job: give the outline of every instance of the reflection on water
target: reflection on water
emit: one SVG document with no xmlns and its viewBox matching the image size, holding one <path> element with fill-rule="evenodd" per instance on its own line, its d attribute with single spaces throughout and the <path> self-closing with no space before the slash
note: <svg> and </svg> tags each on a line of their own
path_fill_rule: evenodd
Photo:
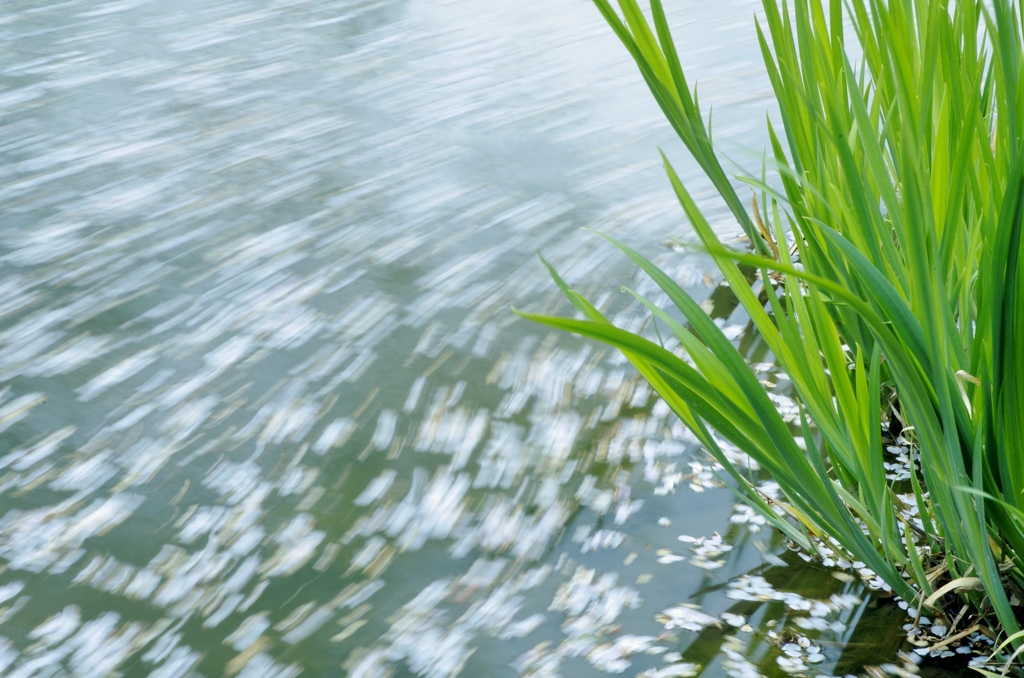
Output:
<svg viewBox="0 0 1024 678">
<path fill-rule="evenodd" d="M 617 235 L 652 253 L 703 297 L 714 283 L 695 257 L 660 247 L 684 229 L 656 161 L 655 144 L 679 153 L 625 56 L 586 0 L 502 3 L 467 0 L 85 1 L 11 0 L 0 9 L 0 201 L 0 672 L 8 676 L 195 675 L 585 675 L 597 670 L 664 676 L 777 669 L 779 650 L 743 639 L 748 625 L 784 617 L 781 606 L 827 625 L 809 631 L 842 634 L 864 607 L 821 586 L 822 609 L 764 588 L 738 610 L 726 582 L 737 573 L 787 571 L 756 521 L 740 510 L 730 528 L 731 498 L 690 452 L 689 439 L 618 355 L 515 319 L 508 306 L 565 310 L 532 251 L 539 248 L 627 328 L 644 328 L 643 310 L 607 292 L 633 278 L 621 257 L 576 230 L 583 225 Z M 689 0 L 673 9 L 706 101 L 716 101 L 715 132 L 740 147 L 758 144 L 767 91 L 750 37 L 752 0 L 707 4 Z M 842 650 L 806 642 L 791 659 L 828 669 Z M 678 532 L 707 537 L 728 528 L 732 552 L 713 539 L 681 545 Z M 747 336 L 743 350 L 762 361 L 765 350 Z"/>
</svg>

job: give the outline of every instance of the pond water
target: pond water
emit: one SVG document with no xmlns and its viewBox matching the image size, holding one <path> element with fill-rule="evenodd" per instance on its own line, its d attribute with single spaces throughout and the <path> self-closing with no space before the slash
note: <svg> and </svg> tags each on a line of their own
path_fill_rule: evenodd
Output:
<svg viewBox="0 0 1024 678">
<path fill-rule="evenodd" d="M 0 673 L 9 676 L 508 676 L 779 674 L 790 659 L 774 645 L 805 645 L 789 652 L 813 674 L 836 675 L 893 659 L 901 641 L 899 611 L 787 551 L 776 537 L 743 519 L 677 423 L 614 351 L 519 320 L 510 308 L 569 312 L 534 253 L 536 249 L 625 326 L 644 328 L 645 315 L 618 290 L 623 283 L 647 289 L 620 255 L 581 226 L 616 235 L 660 261 L 701 298 L 718 299 L 717 311 L 754 362 L 766 359 L 699 257 L 665 245 L 688 231 L 659 165 L 656 146 L 667 149 L 725 234 L 735 230 L 694 172 L 623 51 L 588 0 L 230 0 L 214 3 L 185 0 L 8 0 L 0 10 L 0 538 Z M 770 95 L 752 30 L 756 2 L 679 0 L 669 7 L 685 63 L 714 111 L 715 137 L 740 166 L 758 168 Z"/>
</svg>

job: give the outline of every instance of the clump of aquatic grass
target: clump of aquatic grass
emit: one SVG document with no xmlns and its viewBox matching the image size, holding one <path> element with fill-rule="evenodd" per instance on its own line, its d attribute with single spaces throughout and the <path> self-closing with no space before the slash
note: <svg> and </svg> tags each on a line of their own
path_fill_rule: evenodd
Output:
<svg viewBox="0 0 1024 678">
<path fill-rule="evenodd" d="M 753 244 L 753 253 L 725 248 L 666 158 L 668 177 L 693 228 L 794 387 L 801 413 L 800 431 L 789 428 L 739 352 L 688 293 L 640 253 L 607 238 L 653 278 L 686 320 L 639 298 L 679 339 L 683 356 L 614 326 L 552 271 L 553 277 L 585 319 L 523 316 L 608 343 L 620 348 L 733 478 L 746 501 L 795 542 L 809 550 L 824 541 L 862 561 L 905 600 L 940 611 L 955 600 L 967 603 L 978 621 L 994 620 L 1017 646 L 1022 636 L 1011 591 L 1024 583 L 1024 276 L 1021 230 L 1024 210 L 1024 74 L 1020 8 L 1007 0 L 950 2 L 931 0 L 823 0 L 764 1 L 765 20 L 756 30 L 782 123 L 768 123 L 771 164 L 782 186 L 776 191 L 763 178 L 738 177 L 762 197 L 750 211 L 715 154 L 709 130 L 679 61 L 660 0 L 651 0 L 649 19 L 634 0 L 619 0 L 620 16 L 607 0 L 594 1 L 636 62 L 664 114 Z M 884 386 L 897 394 L 891 407 L 918 453 L 910 481 L 922 524 L 909 520 L 886 476 L 882 431 L 889 413 L 881 395 Z M 777 481 L 785 498 L 781 517 L 720 448 L 712 431 L 747 453 Z M 760 270 L 761 295 L 750 289 L 740 265 Z M 853 64 L 844 47 L 856 39 L 864 56 Z M 844 15 L 856 34 L 844 32 Z"/>
</svg>

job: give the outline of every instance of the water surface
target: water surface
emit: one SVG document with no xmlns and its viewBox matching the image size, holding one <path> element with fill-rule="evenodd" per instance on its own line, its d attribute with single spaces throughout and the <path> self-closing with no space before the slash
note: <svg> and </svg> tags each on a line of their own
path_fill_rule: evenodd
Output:
<svg viewBox="0 0 1024 678">
<path fill-rule="evenodd" d="M 733 520 L 733 496 L 719 488 L 674 419 L 613 351 L 518 320 L 509 307 L 569 313 L 533 252 L 543 254 L 622 325 L 640 330 L 648 321 L 619 285 L 645 285 L 623 258 L 581 227 L 612 234 L 655 257 L 704 299 L 717 283 L 699 258 L 664 245 L 689 233 L 658 163 L 657 145 L 672 155 L 724 234 L 735 230 L 692 169 L 620 46 L 586 0 L 484 0 L 70 1 L 12 0 L 0 9 L 0 380 L 0 672 L 9 676 L 580 675 L 617 672 L 681 675 L 689 662 L 713 674 L 779 670 L 778 650 L 718 616 L 731 609 L 737 626 L 809 614 L 794 601 L 850 594 L 826 613 L 828 645 L 813 648 L 815 671 L 829 672 L 869 602 L 853 602 L 858 587 L 805 568 L 770 535 Z M 686 0 L 670 7 L 684 60 L 714 112 L 715 138 L 740 165 L 757 168 L 769 93 L 752 32 L 755 2 Z M 789 598 L 750 579 L 728 582 L 741 573 L 766 577 Z M 714 546 L 713 534 L 728 531 L 734 550 Z M 747 336 L 743 349 L 756 361 L 765 351 Z M 744 325 L 719 311 L 738 338 Z M 713 538 L 707 543 L 679 542 L 678 535 Z"/>
</svg>

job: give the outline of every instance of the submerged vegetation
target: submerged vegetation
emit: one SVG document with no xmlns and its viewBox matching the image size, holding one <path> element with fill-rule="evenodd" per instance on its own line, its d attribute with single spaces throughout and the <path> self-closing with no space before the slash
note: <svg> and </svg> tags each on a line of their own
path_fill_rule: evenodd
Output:
<svg viewBox="0 0 1024 678">
<path fill-rule="evenodd" d="M 768 122 L 771 151 L 760 177 L 737 177 L 746 187 L 739 190 L 714 151 L 709 127 L 679 61 L 660 0 L 645 14 L 635 0 L 620 0 L 618 13 L 607 0 L 594 1 L 632 56 L 663 112 L 751 242 L 752 253 L 726 248 L 666 158 L 668 177 L 694 230 L 790 381 L 800 408 L 799 426 L 789 426 L 733 343 L 679 284 L 626 244 L 607 238 L 652 277 L 674 306 L 671 311 L 639 298 L 676 337 L 678 348 L 619 329 L 550 270 L 583 319 L 522 315 L 618 347 L 722 466 L 745 501 L 798 545 L 816 554 L 822 544 L 869 567 L 896 594 L 917 608 L 944 616 L 957 631 L 980 629 L 1024 648 L 1019 612 L 1024 596 L 1024 358 L 1024 274 L 1021 231 L 1024 205 L 1024 57 L 1020 8 L 1007 0 L 952 2 L 934 0 L 764 1 L 764 21 L 756 30 L 779 109 L 779 123 Z M 725 451 L 725 443 L 736 447 L 772 476 L 782 493 L 776 501 L 762 495 L 747 470 Z M 910 471 L 906 480 L 887 479 L 887 444 L 899 438 L 910 443 Z M 756 270 L 762 289 L 752 288 L 744 274 Z M 741 193 L 751 190 L 758 196 L 749 212 Z M 860 45 L 856 61 L 846 50 L 855 41 Z"/>
</svg>

